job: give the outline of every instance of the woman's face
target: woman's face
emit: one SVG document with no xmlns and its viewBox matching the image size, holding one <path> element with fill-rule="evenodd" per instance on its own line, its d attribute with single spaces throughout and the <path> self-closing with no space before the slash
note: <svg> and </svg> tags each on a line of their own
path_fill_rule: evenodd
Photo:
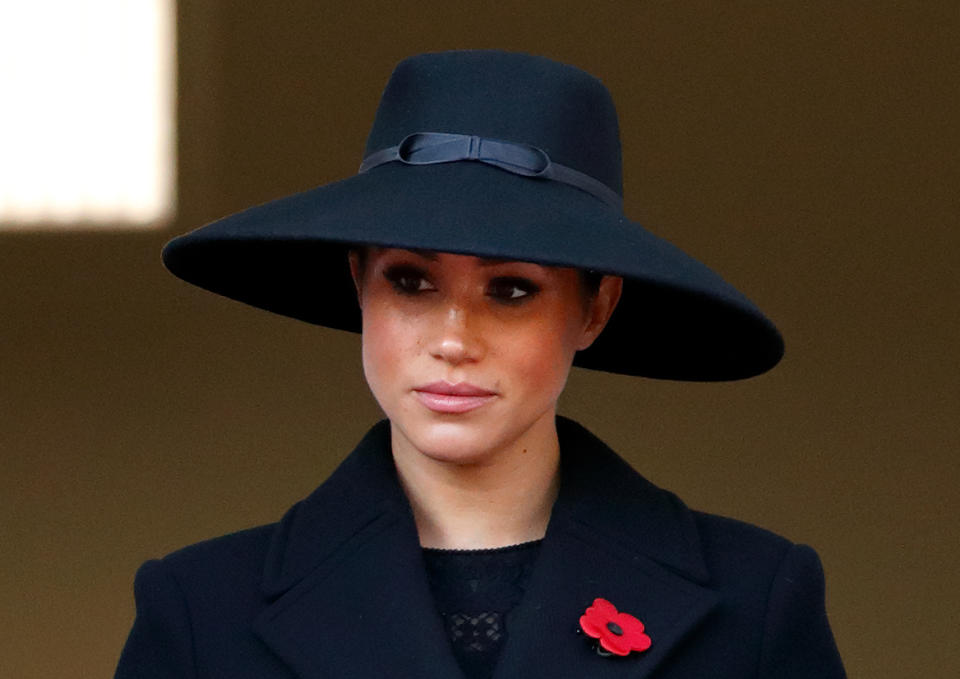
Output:
<svg viewBox="0 0 960 679">
<path fill-rule="evenodd" d="M 351 252 L 351 268 L 357 286 L 363 321 L 363 367 L 371 391 L 399 435 L 420 452 L 434 459 L 468 464 L 488 462 L 497 452 L 524 442 L 524 436 L 534 428 L 553 427 L 556 401 L 564 387 L 575 351 L 588 347 L 601 331 L 620 295 L 620 278 L 605 277 L 596 295 L 585 294 L 578 270 L 515 261 L 483 259 L 471 256 L 384 248 L 367 248 L 363 257 Z"/>
</svg>

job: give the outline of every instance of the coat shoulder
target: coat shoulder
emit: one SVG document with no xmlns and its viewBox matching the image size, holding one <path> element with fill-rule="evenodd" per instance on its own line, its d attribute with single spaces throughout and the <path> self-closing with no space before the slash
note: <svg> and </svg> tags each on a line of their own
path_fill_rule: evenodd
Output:
<svg viewBox="0 0 960 679">
<path fill-rule="evenodd" d="M 731 518 L 698 511 L 691 511 L 697 530 L 706 567 L 710 574 L 709 586 L 725 593 L 728 602 L 759 617 L 766 617 L 772 604 L 771 597 L 776 591 L 779 583 L 786 582 L 805 596 L 824 601 L 824 578 L 819 556 L 810 546 L 796 543 L 771 531 L 749 523 Z"/>
<path fill-rule="evenodd" d="M 737 519 L 701 511 L 691 510 L 692 515 L 704 553 L 715 566 L 728 562 L 741 569 L 749 563 L 776 567 L 795 543 L 787 538 L 765 528 Z"/>
<path fill-rule="evenodd" d="M 783 679 L 818 677 L 838 679 L 846 675 L 831 631 L 825 604 L 826 592 L 824 571 L 818 555 L 810 546 L 793 542 L 768 530 L 738 520 L 694 511 L 707 566 L 711 573 L 711 586 L 725 593 L 724 608 L 732 619 L 755 620 L 761 623 L 758 628 L 752 623 L 742 625 L 743 635 L 758 634 L 753 645 L 758 648 L 759 676 Z"/>
<path fill-rule="evenodd" d="M 237 584 L 248 584 L 251 590 L 258 587 L 263 574 L 264 563 L 272 537 L 279 523 L 271 523 L 237 531 L 188 545 L 166 555 L 160 561 L 185 591 L 201 589 L 209 593 L 222 590 L 225 594 L 236 593 Z"/>
<path fill-rule="evenodd" d="M 276 668 L 278 661 L 264 653 L 251 628 L 252 623 L 270 601 L 261 588 L 265 556 L 276 524 L 269 524 L 232 533 L 186 546 L 161 558 L 145 561 L 137 572 L 134 585 L 137 612 L 135 620 L 117 667 L 116 679 L 155 677 L 162 678 L 207 676 L 205 668 L 223 670 L 218 676 L 249 677 L 283 676 Z"/>
</svg>

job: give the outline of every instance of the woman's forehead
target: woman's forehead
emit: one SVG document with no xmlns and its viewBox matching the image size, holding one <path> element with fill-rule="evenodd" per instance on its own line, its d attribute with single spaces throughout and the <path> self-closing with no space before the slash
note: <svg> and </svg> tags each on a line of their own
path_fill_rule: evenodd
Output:
<svg viewBox="0 0 960 679">
<path fill-rule="evenodd" d="M 562 268 L 560 267 L 550 267 L 534 262 L 506 258 L 481 256 L 419 248 L 395 248 L 379 246 L 368 246 L 368 251 L 379 255 L 402 254 L 412 254 L 420 258 L 433 262 L 439 262 L 443 257 L 456 258 L 468 258 L 477 262 L 479 266 L 493 266 L 511 263 L 519 263 L 540 266 L 547 268 Z"/>
</svg>

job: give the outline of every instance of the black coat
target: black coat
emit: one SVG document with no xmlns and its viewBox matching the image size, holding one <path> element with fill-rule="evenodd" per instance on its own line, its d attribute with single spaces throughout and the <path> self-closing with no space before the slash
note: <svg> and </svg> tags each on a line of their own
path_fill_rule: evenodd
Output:
<svg viewBox="0 0 960 679">
<path fill-rule="evenodd" d="M 573 421 L 557 418 L 561 450 L 561 489 L 523 599 L 506 619 L 507 642 L 497 667 L 497 678 L 586 678 L 833 678 L 845 676 L 825 615 L 823 573 L 814 551 L 747 524 L 689 510 L 675 496 L 648 483 L 599 440 Z M 384 677 L 453 679 L 461 675 L 432 600 L 411 511 L 398 482 L 391 457 L 388 423 L 376 425 L 326 482 L 288 512 L 280 522 L 193 545 L 139 568 L 135 585 L 137 616 L 117 669 L 117 678 L 292 678 Z M 601 657 L 577 630 L 579 617 L 597 596 L 642 620 L 653 643 L 649 650 L 624 657 Z"/>
</svg>

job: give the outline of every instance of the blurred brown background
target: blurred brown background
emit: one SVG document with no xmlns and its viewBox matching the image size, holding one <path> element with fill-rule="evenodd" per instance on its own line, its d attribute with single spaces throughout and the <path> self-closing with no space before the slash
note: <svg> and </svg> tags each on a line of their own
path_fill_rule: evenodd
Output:
<svg viewBox="0 0 960 679">
<path fill-rule="evenodd" d="M 816 547 L 826 566 L 829 614 L 851 677 L 956 677 L 960 662 L 957 628 L 960 492 L 956 458 L 960 409 L 958 343 L 958 90 L 960 10 L 955 2 L 573 2 L 423 3 L 189 0 L 178 8 L 178 215 L 160 231 L 0 232 L 0 488 L 4 509 L 0 532 L 0 677 L 110 677 L 133 616 L 132 578 L 139 563 L 191 542 L 279 518 L 286 508 L 318 485 L 379 414 L 361 379 L 357 338 L 259 312 L 191 288 L 163 271 L 158 250 L 169 237 L 244 207 L 355 173 L 382 87 L 396 61 L 414 52 L 493 46 L 533 52 L 578 65 L 600 77 L 613 92 L 621 116 L 628 215 L 702 259 L 753 298 L 780 325 L 787 342 L 786 359 L 773 373 L 733 385 L 677 384 L 574 371 L 561 410 L 581 421 L 630 459 L 650 479 L 677 492 L 691 506 L 751 521 Z"/>
</svg>

